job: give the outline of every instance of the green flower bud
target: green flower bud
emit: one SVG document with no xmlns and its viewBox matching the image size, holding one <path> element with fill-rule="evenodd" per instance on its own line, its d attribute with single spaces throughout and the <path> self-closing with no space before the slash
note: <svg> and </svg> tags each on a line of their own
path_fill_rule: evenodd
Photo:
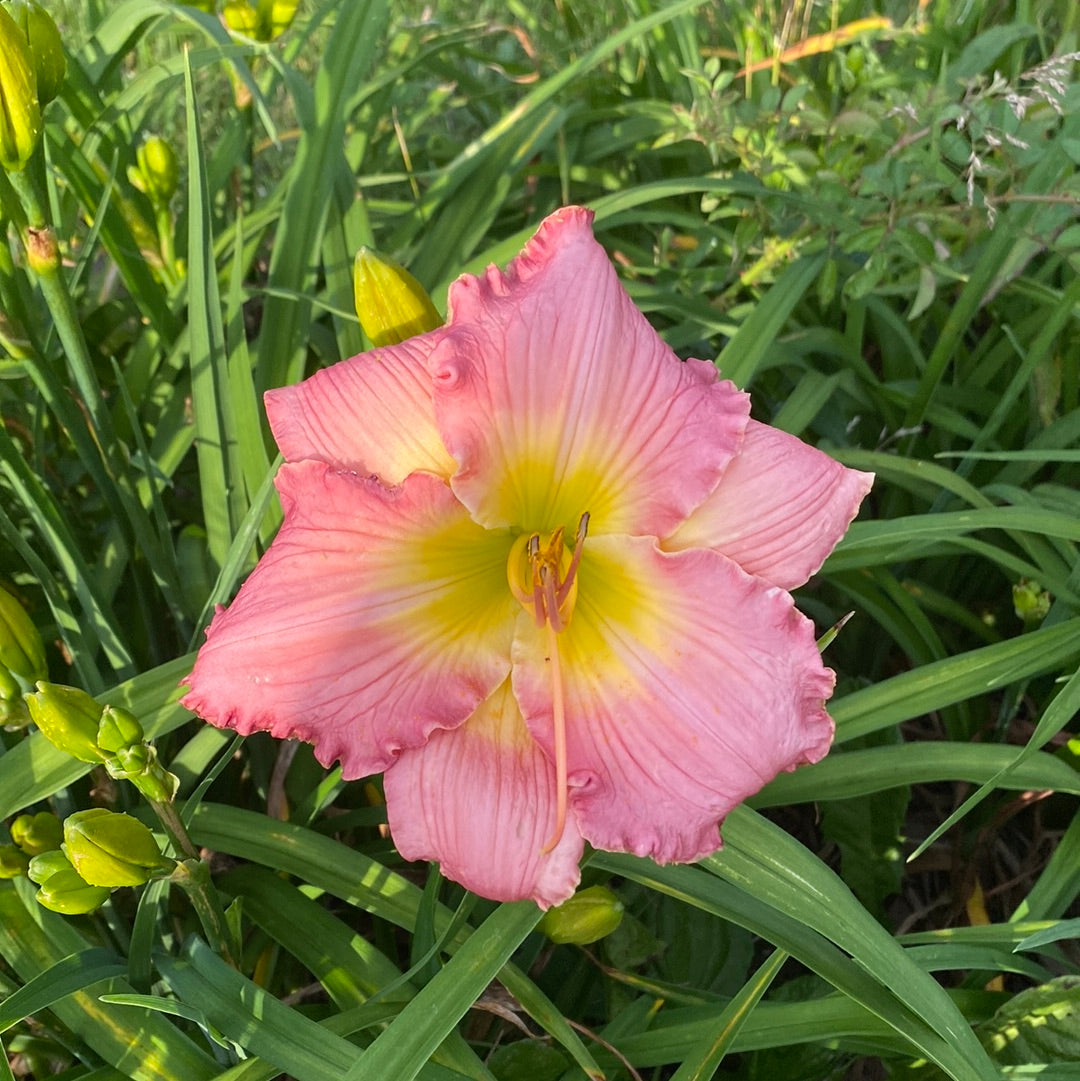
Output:
<svg viewBox="0 0 1080 1081">
<path fill-rule="evenodd" d="M 65 853 L 80 876 L 91 885 L 109 887 L 133 886 L 142 885 L 157 872 L 171 870 L 176 862 L 162 855 L 149 829 L 137 820 L 125 814 L 117 814 L 102 808 L 92 808 L 69 816 L 64 823 Z"/>
<path fill-rule="evenodd" d="M 0 664 L 16 677 L 31 685 L 47 677 L 47 667 L 43 642 L 36 628 L 23 607 L 7 590 L 0 588 Z"/>
<path fill-rule="evenodd" d="M 103 707 L 83 690 L 38 681 L 37 692 L 26 696 L 32 720 L 54 746 L 81 761 L 99 763 L 109 756 L 98 748 L 96 740 Z"/>
<path fill-rule="evenodd" d="M 127 175 L 133 186 L 146 194 L 155 206 L 165 206 L 177 191 L 179 175 L 178 159 L 171 145 L 160 136 L 152 135 L 145 140 L 136 152 L 137 167 L 128 169 Z"/>
<path fill-rule="evenodd" d="M 150 744 L 145 743 L 122 749 L 104 764 L 111 777 L 131 782 L 149 800 L 162 803 L 172 802 L 179 786 L 179 779 L 160 764 L 157 759 L 156 749 Z"/>
<path fill-rule="evenodd" d="M 189 6 L 210 14 L 214 14 L 216 7 L 215 0 L 180 0 L 185 6 Z"/>
<path fill-rule="evenodd" d="M 85 914 L 96 910 L 109 898 L 110 889 L 89 885 L 83 880 L 63 853 L 56 851 L 36 856 L 30 862 L 27 876 L 40 887 L 36 896 L 37 901 L 44 907 L 65 915 Z"/>
<path fill-rule="evenodd" d="M 53 19 L 37 0 L 10 0 L 8 10 L 24 35 L 36 76 L 37 94 L 40 107 L 43 108 L 58 95 L 66 74 L 66 58 L 60 33 Z"/>
<path fill-rule="evenodd" d="M 7 171 L 20 171 L 36 149 L 41 133 L 41 115 L 33 64 L 25 37 L 5 6 L 0 4 L 0 167 Z"/>
<path fill-rule="evenodd" d="M 99 749 L 114 755 L 121 751 L 142 744 L 145 738 L 145 733 L 138 719 L 128 711 L 119 707 L 105 706 L 102 712 L 97 734 L 96 742 Z"/>
<path fill-rule="evenodd" d="M 16 845 L 31 857 L 50 851 L 59 850 L 63 836 L 62 824 L 55 815 L 48 812 L 41 812 L 34 815 L 20 815 L 11 823 L 10 831 L 12 838 Z"/>
<path fill-rule="evenodd" d="M 550 940 L 558 944 L 585 945 L 596 941 L 612 933 L 619 925 L 623 917 L 624 906 L 615 894 L 606 887 L 597 885 L 581 890 L 562 904 L 547 911 L 539 922 L 538 927 Z"/>
<path fill-rule="evenodd" d="M 4 666 L 0 664 L 0 725 L 9 728 L 20 728 L 30 723 L 29 712 L 23 697 L 23 689 L 19 680 Z"/>
<path fill-rule="evenodd" d="M 1039 582 L 1026 578 L 1021 578 L 1012 588 L 1014 611 L 1026 626 L 1034 626 L 1042 622 L 1049 612 L 1051 601 L 1049 593 L 1042 588 Z"/>
<path fill-rule="evenodd" d="M 31 859 L 24 851 L 12 844 L 0 845 L 0 880 L 11 879 L 26 874 Z"/>
<path fill-rule="evenodd" d="M 354 263 L 354 301 L 360 323 L 373 345 L 378 346 L 397 344 L 416 335 L 435 329 L 443 324 L 443 320 L 425 290 L 411 274 L 398 264 L 366 248 L 360 248 Z"/>
</svg>

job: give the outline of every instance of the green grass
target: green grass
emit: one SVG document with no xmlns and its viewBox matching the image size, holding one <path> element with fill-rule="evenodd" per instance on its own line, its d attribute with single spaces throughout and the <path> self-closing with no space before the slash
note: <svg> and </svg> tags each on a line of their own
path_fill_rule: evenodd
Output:
<svg viewBox="0 0 1080 1081">
<path fill-rule="evenodd" d="M 164 0 L 55 4 L 72 59 L 31 174 L 62 245 L 59 285 L 76 315 L 24 266 L 21 199 L 0 179 L 7 243 L 0 248 L 0 579 L 20 598 L 48 646 L 49 677 L 135 711 L 181 783 L 195 842 L 213 853 L 214 890 L 241 945 L 238 970 L 220 959 L 186 894 L 160 885 L 119 891 L 97 915 L 69 919 L 41 910 L 25 877 L 0 884 L 0 1079 L 431 1079 L 760 1079 L 1080 1077 L 1077 975 L 1080 613 L 1080 285 L 1080 89 L 1075 72 L 1080 20 L 1071 0 L 960 3 L 709 4 L 696 0 L 487 5 L 464 19 L 450 6 L 363 0 L 305 1 L 287 34 L 266 46 L 232 40 L 217 20 Z M 288 762 L 268 737 L 243 742 L 193 721 L 174 701 L 214 604 L 229 601 L 281 519 L 269 481 L 276 465 L 258 394 L 365 348 L 352 308 L 352 256 L 372 244 L 411 268 L 440 304 L 457 273 L 510 259 L 546 213 L 569 202 L 586 203 L 632 297 L 679 355 L 708 358 L 752 393 L 754 414 L 879 477 L 861 519 L 797 601 L 821 631 L 855 611 L 827 655 L 838 674 L 836 747 L 823 763 L 780 777 L 726 822 L 724 851 L 694 867 L 661 867 L 629 856 L 594 853 L 583 881 L 611 885 L 627 909 L 619 931 L 588 949 L 552 945 L 533 930 L 534 907 L 467 902 L 459 888 L 395 857 L 370 788 L 325 774 L 304 747 Z M 101 805 L 143 813 L 138 793 L 21 728 L 0 732 L 0 816 Z M 136 146 L 147 132 L 164 133 L 180 158 L 181 184 L 163 216 L 128 181 Z M 1025 583 L 1044 604 L 1018 616 L 1013 591 Z M 889 18 L 835 39 L 815 38 L 870 16 Z"/>
</svg>

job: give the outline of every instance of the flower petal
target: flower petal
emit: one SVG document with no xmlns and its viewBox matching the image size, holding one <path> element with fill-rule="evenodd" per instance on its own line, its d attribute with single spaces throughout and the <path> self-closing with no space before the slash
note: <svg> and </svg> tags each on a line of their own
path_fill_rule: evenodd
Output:
<svg viewBox="0 0 1080 1081">
<path fill-rule="evenodd" d="M 833 687 L 833 673 L 822 665 L 811 623 L 794 608 L 791 596 L 749 575 L 718 553 L 699 549 L 666 554 L 646 538 L 590 537 L 579 571 L 579 596 L 568 627 L 557 639 L 564 686 L 570 804 L 584 838 L 601 849 L 628 851 L 662 861 L 691 861 L 719 848 L 718 820 L 780 772 L 821 758 L 828 750 L 834 727 L 823 706 Z M 513 688 L 531 732 L 549 754 L 553 754 L 551 669 L 545 634 L 525 612 L 519 618 L 513 651 Z"/>
<path fill-rule="evenodd" d="M 547 532 L 562 524 L 572 533 L 583 511 L 591 514 L 590 531 L 666 536 L 708 495 L 737 449 L 748 411 L 748 399 L 731 384 L 719 382 L 714 366 L 701 361 L 681 362 L 656 334 L 622 288 L 603 249 L 591 235 L 591 212 L 570 207 L 550 216 L 504 274 L 492 266 L 482 278 L 464 275 L 450 288 L 450 330 L 430 355 L 436 418 L 445 445 L 458 464 L 451 486 L 481 524 Z"/>
<path fill-rule="evenodd" d="M 286 517 L 278 535 L 229 608 L 216 614 L 189 679 L 183 704 L 214 724 L 248 734 L 262 728 L 281 738 L 295 737 L 311 742 L 324 765 L 340 757 L 345 777 L 358 777 L 384 769 L 400 748 L 420 745 L 432 729 L 460 725 L 507 676 L 514 612 L 520 609 L 507 590 L 505 567 L 510 537 L 476 527 L 444 481 L 419 473 L 391 490 L 368 478 L 337 472 L 317 461 L 283 465 L 276 479 Z"/>
<path fill-rule="evenodd" d="M 742 446 L 711 495 L 662 543 L 666 551 L 697 547 L 712 548 L 737 562 L 744 570 L 782 588 L 794 590 L 818 570 L 848 528 L 875 479 L 873 474 L 852 470 L 784 431 L 750 420 Z"/>
<path fill-rule="evenodd" d="M 559 842 L 549 854 L 541 852 L 554 830 L 556 815 L 555 770 L 528 732 L 507 681 L 458 729 L 434 732 L 421 748 L 403 751 L 384 777 L 390 832 L 401 855 L 408 860 L 438 860 L 444 874 L 475 892 L 492 900 L 509 901 L 532 898 L 544 909 L 571 896 L 580 878 L 578 866 L 584 843 L 571 818 Z"/>
<path fill-rule="evenodd" d="M 275 438 L 287 461 L 320 460 L 340 469 L 376 475 L 388 485 L 400 484 L 413 471 L 422 470 L 446 477 L 456 468 L 435 428 L 430 375 L 427 371 L 427 357 L 444 332 L 438 330 L 397 345 L 370 351 L 319 371 L 300 384 L 272 390 L 265 395 L 266 412 Z"/>
</svg>

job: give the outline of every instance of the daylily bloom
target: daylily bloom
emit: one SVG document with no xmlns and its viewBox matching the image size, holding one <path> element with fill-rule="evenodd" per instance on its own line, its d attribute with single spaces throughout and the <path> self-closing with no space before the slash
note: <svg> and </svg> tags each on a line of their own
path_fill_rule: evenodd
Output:
<svg viewBox="0 0 1080 1081">
<path fill-rule="evenodd" d="M 507 270 L 460 278 L 451 288 L 445 326 L 349 360 L 266 396 L 269 420 L 286 461 L 276 477 L 285 517 L 279 534 L 230 607 L 214 616 L 183 703 L 216 725 L 307 740 L 324 765 L 339 759 L 346 779 L 384 771 L 389 828 L 403 858 L 439 860 L 445 874 L 490 899 L 534 898 L 543 908 L 568 898 L 575 888 L 584 843 L 668 861 L 693 861 L 720 847 L 719 820 L 778 773 L 825 755 L 834 729 L 824 706 L 835 681 L 816 649 L 814 630 L 787 593 L 815 572 L 843 534 L 873 480 L 784 433 L 748 419 L 749 399 L 704 361 L 680 361 L 636 310 L 591 231 L 591 212 L 569 207 L 550 216 Z"/>
</svg>

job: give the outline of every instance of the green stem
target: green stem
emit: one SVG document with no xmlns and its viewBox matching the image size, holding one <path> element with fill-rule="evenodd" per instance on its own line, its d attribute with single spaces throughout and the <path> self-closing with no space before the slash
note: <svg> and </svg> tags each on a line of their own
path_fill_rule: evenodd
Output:
<svg viewBox="0 0 1080 1081">
<path fill-rule="evenodd" d="M 211 880 L 207 864 L 199 859 L 189 859 L 178 863 L 171 875 L 171 880 L 185 891 L 194 908 L 210 944 L 228 964 L 238 969 L 237 958 L 226 918 Z"/>
<path fill-rule="evenodd" d="M 153 800 L 149 800 L 150 805 L 160 822 L 175 850 L 186 858 L 197 860 L 201 857 L 173 803 Z"/>
<path fill-rule="evenodd" d="M 100 440 L 110 426 L 106 417 L 101 390 L 74 303 L 61 272 L 61 264 L 54 234 L 49 223 L 45 206 L 31 177 L 24 171 L 9 174 L 9 179 L 27 214 L 27 227 L 22 236 L 31 266 L 35 271 L 40 289 L 52 316 L 54 325 L 68 360 L 72 377 L 93 421 L 93 426 Z"/>
</svg>

